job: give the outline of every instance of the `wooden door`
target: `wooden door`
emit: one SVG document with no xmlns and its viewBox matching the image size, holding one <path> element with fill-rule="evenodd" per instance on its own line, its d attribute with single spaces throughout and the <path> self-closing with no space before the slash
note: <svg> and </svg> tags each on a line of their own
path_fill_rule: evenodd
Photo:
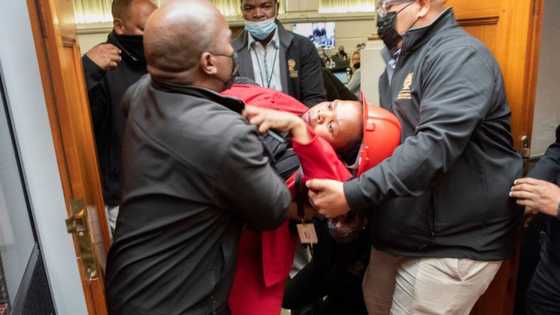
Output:
<svg viewBox="0 0 560 315">
<path fill-rule="evenodd" d="M 86 301 L 89 315 L 107 314 L 103 281 L 103 266 L 110 241 L 106 220 L 96 156 L 91 118 L 74 19 L 73 0 L 27 0 L 46 102 L 64 194 L 69 219 L 66 224 L 72 233 Z"/>
<path fill-rule="evenodd" d="M 486 44 L 495 55 L 504 75 L 506 92 L 512 113 L 512 127 L 515 146 L 524 156 L 528 157 L 531 136 L 538 64 L 538 50 L 540 42 L 540 29 L 542 0 L 448 0 L 448 4 L 453 7 L 459 22 L 466 30 Z M 512 314 L 515 300 L 516 278 L 519 257 L 518 252 L 515 257 L 503 265 L 495 280 L 473 310 L 473 314 L 489 315 Z"/>
</svg>

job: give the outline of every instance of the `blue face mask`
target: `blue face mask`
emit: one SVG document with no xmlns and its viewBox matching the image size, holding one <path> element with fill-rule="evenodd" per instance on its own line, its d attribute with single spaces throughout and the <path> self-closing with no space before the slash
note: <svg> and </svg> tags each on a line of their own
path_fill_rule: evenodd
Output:
<svg viewBox="0 0 560 315">
<path fill-rule="evenodd" d="M 269 36 L 273 32 L 277 30 L 277 25 L 275 22 L 275 18 L 265 20 L 256 22 L 250 21 L 245 21 L 245 30 L 251 34 L 255 39 L 259 40 L 263 40 Z"/>
</svg>

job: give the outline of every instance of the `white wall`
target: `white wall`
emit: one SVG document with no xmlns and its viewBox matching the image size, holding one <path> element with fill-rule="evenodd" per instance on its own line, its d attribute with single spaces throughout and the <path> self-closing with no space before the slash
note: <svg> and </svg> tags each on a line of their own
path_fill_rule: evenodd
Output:
<svg viewBox="0 0 560 315">
<path fill-rule="evenodd" d="M 560 1 L 556 0 L 544 0 L 544 17 L 542 27 L 542 35 L 540 53 L 540 61 L 534 117 L 531 152 L 532 156 L 538 156 L 543 154 L 548 146 L 555 141 L 554 132 L 557 125 L 560 124 L 560 98 L 558 94 L 560 86 L 560 63 L 558 59 L 558 53 L 560 50 L 560 13 Z"/>
<path fill-rule="evenodd" d="M 338 46 L 342 45 L 349 54 L 355 50 L 356 45 L 362 43 L 366 43 L 369 37 L 373 35 L 376 31 L 375 19 L 370 20 L 348 21 L 340 21 L 336 22 L 336 45 Z"/>
<path fill-rule="evenodd" d="M 367 42 L 366 46 L 361 55 L 361 88 L 368 102 L 373 105 L 379 105 L 379 89 L 378 84 L 379 78 L 384 71 L 386 66 L 381 54 L 381 52 L 384 47 L 383 41 L 378 40 Z"/>
<path fill-rule="evenodd" d="M 106 41 L 107 40 L 108 32 L 110 32 L 110 30 L 100 30 L 99 32 L 88 34 L 82 34 L 78 35 L 78 43 L 79 43 L 82 54 L 84 54 L 91 48 L 98 44 Z"/>
<path fill-rule="evenodd" d="M 87 313 L 71 237 L 66 231 L 65 221 L 66 215 L 65 205 L 50 128 L 29 18 L 26 1 L 0 1 L 0 19 L 5 27 L 0 27 L 0 60 L 5 80 L 9 106 L 12 117 L 26 185 L 47 274 L 57 314 L 62 315 L 79 315 Z"/>
</svg>

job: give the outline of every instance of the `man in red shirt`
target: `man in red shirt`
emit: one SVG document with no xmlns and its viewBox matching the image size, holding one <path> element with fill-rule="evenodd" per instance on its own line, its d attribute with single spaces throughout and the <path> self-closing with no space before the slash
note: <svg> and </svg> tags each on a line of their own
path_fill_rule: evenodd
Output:
<svg viewBox="0 0 560 315">
<path fill-rule="evenodd" d="M 302 182 L 312 178 L 324 178 L 344 180 L 376 164 L 391 154 L 400 141 L 400 127 L 395 117 L 380 108 L 368 108 L 366 104 L 354 101 L 343 101 L 323 102 L 310 109 L 288 95 L 259 87 L 251 84 L 236 84 L 222 95 L 239 98 L 247 104 L 245 115 L 251 123 L 257 125 L 260 132 L 266 132 L 270 129 L 290 133 L 292 147 L 299 159 L 303 174 Z M 280 311 L 285 284 L 292 264 L 295 244 L 292 238 L 287 221 L 275 231 L 265 232 L 258 232 L 247 229 L 242 233 L 235 278 L 229 301 L 232 314 L 254 315 L 272 314 L 277 315 Z M 294 192 L 295 175 L 286 180 L 288 185 Z M 377 143 L 375 147 L 371 147 L 372 143 Z"/>
</svg>

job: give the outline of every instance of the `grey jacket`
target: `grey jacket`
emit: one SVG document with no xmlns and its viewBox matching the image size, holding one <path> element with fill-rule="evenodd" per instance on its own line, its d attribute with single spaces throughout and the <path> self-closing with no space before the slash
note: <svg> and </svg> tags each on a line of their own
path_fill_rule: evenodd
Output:
<svg viewBox="0 0 560 315">
<path fill-rule="evenodd" d="M 513 180 L 522 174 L 522 159 L 512 146 L 511 125 L 511 113 L 507 103 L 502 76 L 499 67 L 491 53 L 485 46 L 458 26 L 451 8 L 429 26 L 411 31 L 405 35 L 401 52 L 390 82 L 386 71 L 380 79 L 380 103 L 398 117 L 402 125 L 402 143 L 392 156 L 360 177 L 345 183 L 344 190 L 351 207 L 370 216 L 371 237 L 375 247 L 400 255 L 412 257 L 435 257 L 468 258 L 478 260 L 500 260 L 510 257 L 513 247 L 513 233 L 523 213 L 508 196 Z"/>
<path fill-rule="evenodd" d="M 282 91 L 297 99 L 309 107 L 326 100 L 326 93 L 324 85 L 320 58 L 314 44 L 308 39 L 304 37 L 286 30 L 277 20 L 280 45 L 279 60 L 280 64 L 281 74 Z M 248 33 L 244 31 L 231 43 L 236 51 L 239 65 L 239 75 L 254 80 L 254 70 L 250 53 L 248 46 Z"/>
<path fill-rule="evenodd" d="M 107 298 L 111 314 L 185 315 L 228 314 L 227 299 L 233 277 L 238 242 L 242 227 L 246 224 L 257 230 L 274 229 L 284 221 L 291 198 L 285 184 L 275 173 L 269 163 L 254 126 L 248 125 L 239 113 L 245 107 L 242 102 L 202 89 L 158 83 L 146 76 L 127 91 L 123 103 L 129 114 L 123 139 L 122 201 L 113 243 L 108 256 L 106 282 Z"/>
</svg>

